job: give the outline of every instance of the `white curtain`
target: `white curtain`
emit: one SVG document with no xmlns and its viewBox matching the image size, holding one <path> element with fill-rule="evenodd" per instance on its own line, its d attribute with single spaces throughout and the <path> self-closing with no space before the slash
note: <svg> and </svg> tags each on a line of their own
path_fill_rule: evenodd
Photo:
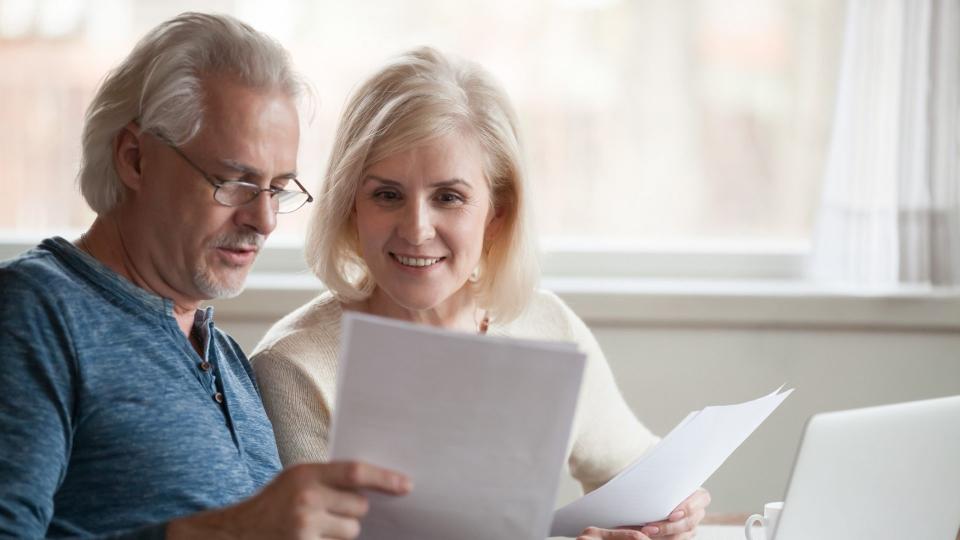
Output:
<svg viewBox="0 0 960 540">
<path fill-rule="evenodd" d="M 838 97 L 810 271 L 820 281 L 877 289 L 891 289 L 903 286 L 960 286 L 960 0 L 850 0 L 848 5 Z"/>
</svg>

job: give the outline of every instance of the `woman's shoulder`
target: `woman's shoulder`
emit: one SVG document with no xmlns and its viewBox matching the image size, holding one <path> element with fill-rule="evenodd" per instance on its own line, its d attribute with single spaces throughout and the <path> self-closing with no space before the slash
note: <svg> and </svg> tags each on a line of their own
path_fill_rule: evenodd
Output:
<svg viewBox="0 0 960 540">
<path fill-rule="evenodd" d="M 551 291 L 539 288 L 533 296 L 527 307 L 519 317 L 506 325 L 507 332 L 511 335 L 518 337 L 526 337 L 544 339 L 571 340 L 575 339 L 575 328 L 579 322 L 578 318 L 562 299 Z"/>
<path fill-rule="evenodd" d="M 324 291 L 315 298 L 282 318 L 270 328 L 255 348 L 252 357 L 278 354 L 291 358 L 295 358 L 308 351 L 314 355 L 328 348 L 334 355 L 338 346 L 342 313 L 341 303 L 328 291 Z"/>
</svg>

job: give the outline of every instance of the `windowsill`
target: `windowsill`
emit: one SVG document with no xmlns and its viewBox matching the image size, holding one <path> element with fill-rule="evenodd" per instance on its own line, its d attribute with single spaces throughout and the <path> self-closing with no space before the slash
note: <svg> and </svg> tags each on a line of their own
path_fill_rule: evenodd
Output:
<svg viewBox="0 0 960 540">
<path fill-rule="evenodd" d="M 857 291 L 804 281 L 801 277 L 805 246 L 746 250 L 727 249 L 710 252 L 703 250 L 626 249 L 622 246 L 587 247 L 579 245 L 561 244 L 550 245 L 544 261 L 548 274 L 541 287 L 558 293 L 588 324 L 606 326 L 675 327 L 711 327 L 854 330 L 960 332 L 960 290 L 899 289 L 895 291 Z M 272 242 L 259 259 L 242 296 L 214 302 L 219 316 L 241 321 L 273 322 L 312 299 L 322 287 L 317 279 L 305 268 L 299 243 Z M 0 235 L 0 259 L 11 257 L 37 244 L 39 235 Z M 607 275 L 596 277 L 577 277 L 604 268 Z M 626 277 L 627 269 L 646 277 Z"/>
<path fill-rule="evenodd" d="M 931 291 L 918 289 L 878 292 L 853 291 L 794 280 L 735 280 L 628 278 L 590 278 L 546 277 L 541 286 L 557 293 L 590 325 L 664 327 L 662 326 L 803 329 L 818 328 L 838 330 L 907 331 L 915 330 L 943 332 L 960 330 L 960 291 Z M 319 281 L 310 274 L 276 274 L 261 273 L 251 275 L 246 292 L 235 299 L 214 301 L 219 316 L 239 320 L 276 320 L 313 298 L 321 288 Z"/>
</svg>

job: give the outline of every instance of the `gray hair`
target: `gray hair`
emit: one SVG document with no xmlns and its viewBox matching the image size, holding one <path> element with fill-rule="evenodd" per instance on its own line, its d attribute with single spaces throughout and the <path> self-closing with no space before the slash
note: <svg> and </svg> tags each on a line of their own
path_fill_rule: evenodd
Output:
<svg viewBox="0 0 960 540">
<path fill-rule="evenodd" d="M 515 114 L 508 98 L 488 72 L 475 63 L 454 59 L 426 46 L 404 54 L 374 74 L 353 93 L 341 117 L 318 205 L 314 205 L 306 239 L 306 258 L 314 272 L 335 295 L 343 301 L 357 301 L 368 297 L 376 285 L 360 253 L 353 209 L 360 183 L 367 169 L 376 162 L 442 135 L 457 133 L 472 137 L 482 148 L 484 173 L 489 186 L 494 207 L 501 216 L 502 226 L 495 238 L 484 246 L 479 275 L 470 285 L 481 307 L 500 323 L 514 319 L 524 310 L 535 291 L 539 275 L 537 255 L 531 228 L 526 190 L 526 172 L 523 164 Z"/>
<path fill-rule="evenodd" d="M 122 63 L 107 75 L 87 110 L 82 136 L 82 159 L 78 176 L 81 192 L 90 207 L 99 215 L 108 212 L 120 201 L 123 190 L 113 162 L 113 143 L 116 136 L 129 122 L 136 120 L 144 131 L 160 131 L 176 145 L 185 144 L 201 130 L 203 119 L 203 88 L 201 79 L 205 76 L 227 75 L 252 88 L 269 90 L 278 89 L 295 99 L 307 88 L 292 68 L 289 55 L 277 41 L 230 16 L 195 13 L 184 13 L 159 25 L 142 38 Z"/>
</svg>

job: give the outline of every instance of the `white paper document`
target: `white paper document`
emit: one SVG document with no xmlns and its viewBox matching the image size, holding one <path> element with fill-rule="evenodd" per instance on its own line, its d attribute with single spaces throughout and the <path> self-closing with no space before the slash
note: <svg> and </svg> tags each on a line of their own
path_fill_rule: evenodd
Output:
<svg viewBox="0 0 960 540">
<path fill-rule="evenodd" d="M 344 315 L 337 398 L 331 438 L 331 460 L 360 460 L 406 473 L 414 482 L 413 492 L 403 497 L 370 495 L 370 512 L 361 521 L 361 540 L 479 539 L 543 540 L 549 531 L 559 474 L 564 460 L 586 358 L 571 344 L 526 341 L 458 333 L 348 312 Z"/>
<path fill-rule="evenodd" d="M 704 483 L 741 444 L 780 404 L 793 390 L 782 391 L 778 389 L 767 396 L 737 405 L 707 407 L 700 411 L 692 412 L 652 449 L 603 486 L 556 511 L 550 536 L 576 536 L 587 526 L 610 528 L 627 525 L 638 525 L 665 519 L 682 501 Z"/>
</svg>

